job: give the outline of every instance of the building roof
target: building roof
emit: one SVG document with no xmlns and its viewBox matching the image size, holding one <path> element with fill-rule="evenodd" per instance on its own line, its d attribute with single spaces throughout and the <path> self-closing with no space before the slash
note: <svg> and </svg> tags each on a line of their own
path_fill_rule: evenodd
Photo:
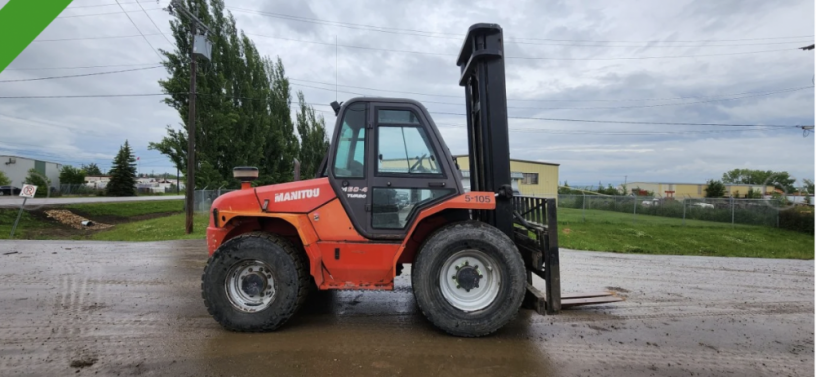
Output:
<svg viewBox="0 0 816 377">
<path fill-rule="evenodd" d="M 3 162 L 2 159 L 7 158 L 17 158 L 35 161 L 42 161 L 46 163 L 49 163 L 59 165 L 64 165 L 63 163 L 44 160 L 36 158 L 31 158 L 22 156 L 10 155 L 0 155 L 0 162 Z"/>
<path fill-rule="evenodd" d="M 625 185 L 642 184 L 648 184 L 679 185 L 707 185 L 707 182 L 699 183 L 700 182 L 695 183 L 691 183 L 685 182 L 687 183 L 675 182 L 650 182 L 637 181 L 633 182 L 629 182 Z M 733 183 L 724 183 L 724 186 L 763 186 L 767 187 L 772 185 L 755 184 Z M 622 185 L 624 184 L 619 184 Z"/>
<path fill-rule="evenodd" d="M 511 179 L 523 179 L 523 173 L 519 172 L 515 172 L 511 171 Z M 469 170 L 461 170 L 461 171 L 463 178 L 469 178 L 470 176 Z"/>
<path fill-rule="evenodd" d="M 560 164 L 556 163 L 546 162 L 542 161 L 526 160 L 520 159 L 510 158 L 511 161 L 523 162 L 537 164 L 555 166 L 560 166 Z M 460 154 L 456 155 L 452 155 L 453 158 L 467 157 L 469 155 L 465 154 Z"/>
</svg>

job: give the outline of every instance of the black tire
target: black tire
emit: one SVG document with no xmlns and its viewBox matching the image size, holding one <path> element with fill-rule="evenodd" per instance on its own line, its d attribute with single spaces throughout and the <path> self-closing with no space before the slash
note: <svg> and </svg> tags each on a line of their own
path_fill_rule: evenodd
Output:
<svg viewBox="0 0 816 377">
<path fill-rule="evenodd" d="M 273 331 L 284 324 L 302 305 L 308 293 L 309 285 L 309 275 L 302 254 L 287 240 L 279 236 L 261 232 L 251 232 L 229 240 L 219 247 L 209 260 L 202 276 L 201 290 L 204 302 L 210 315 L 225 328 L 232 331 L 249 332 Z M 227 275 L 231 267 L 245 260 L 257 260 L 263 262 L 268 266 L 273 280 L 275 293 L 268 307 L 262 310 L 253 312 L 242 311 L 232 303 L 228 296 L 225 286 Z"/>
<path fill-rule="evenodd" d="M 526 275 L 523 261 L 514 243 L 503 233 L 494 227 L 475 221 L 468 221 L 449 225 L 437 231 L 424 242 L 412 267 L 412 285 L 416 301 L 424 316 L 437 327 L 452 335 L 464 337 L 476 337 L 488 335 L 503 327 L 515 317 L 521 305 L 526 288 Z M 473 311 L 464 311 L 452 305 L 444 296 L 440 287 L 440 276 L 443 266 L 450 257 L 463 250 L 475 250 L 483 252 L 495 260 L 496 269 L 502 282 L 499 286 L 497 295 L 487 307 Z"/>
</svg>

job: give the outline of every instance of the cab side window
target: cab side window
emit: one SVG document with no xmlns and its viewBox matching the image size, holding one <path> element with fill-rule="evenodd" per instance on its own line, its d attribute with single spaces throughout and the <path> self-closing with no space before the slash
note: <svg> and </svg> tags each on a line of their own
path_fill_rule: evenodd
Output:
<svg viewBox="0 0 816 377">
<path fill-rule="evenodd" d="M 351 106 L 346 110 L 342 124 L 338 141 L 334 162 L 334 176 L 342 178 L 365 178 L 365 159 L 366 133 L 365 122 L 366 106 L 363 102 Z"/>
<path fill-rule="evenodd" d="M 378 110 L 378 140 L 377 144 L 378 156 L 377 173 L 405 174 L 441 174 L 441 169 L 426 132 L 413 112 L 406 110 Z"/>
</svg>

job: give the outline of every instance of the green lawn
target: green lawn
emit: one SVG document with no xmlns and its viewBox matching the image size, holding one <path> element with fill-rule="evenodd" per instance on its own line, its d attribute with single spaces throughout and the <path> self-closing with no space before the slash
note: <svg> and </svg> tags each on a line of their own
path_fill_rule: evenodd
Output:
<svg viewBox="0 0 816 377">
<path fill-rule="evenodd" d="M 97 203 L 68 205 L 63 208 L 80 213 L 89 217 L 96 216 L 113 216 L 125 218 L 130 217 L 158 213 L 183 212 L 183 200 L 159 200 L 157 201 L 123 202 L 119 203 Z"/>
<path fill-rule="evenodd" d="M 630 253 L 694 255 L 777 258 L 814 259 L 814 239 L 812 235 L 770 227 L 743 225 L 732 226 L 727 223 L 687 220 L 685 227 L 681 219 L 642 215 L 638 215 L 634 224 L 632 214 L 595 210 L 586 210 L 586 222 L 582 221 L 581 209 L 559 208 L 559 243 L 562 248 Z"/>
<path fill-rule="evenodd" d="M 26 230 L 41 229 L 50 226 L 47 223 L 40 221 L 34 217 L 27 211 L 23 211 L 21 218 L 15 233 L 15 239 L 21 239 Z M 20 209 L 2 208 L 0 211 L 0 239 L 8 239 L 14 222 Z"/>
<path fill-rule="evenodd" d="M 727 223 L 687 220 L 684 226 L 681 219 L 643 215 L 637 215 L 635 223 L 631 214 L 597 210 L 586 210 L 586 222 L 582 221 L 581 209 L 559 208 L 559 241 L 562 248 L 630 253 L 694 255 L 777 258 L 814 259 L 814 239 L 812 235 L 770 227 L 743 225 L 732 226 Z M 26 233 L 30 230 L 32 238 L 45 238 L 62 239 L 67 238 L 118 241 L 153 241 L 183 239 L 204 239 L 208 219 L 208 214 L 197 214 L 195 218 L 195 233 L 188 235 L 184 232 L 183 202 L 179 200 L 159 201 L 72 205 L 66 207 L 93 220 L 118 219 L 112 229 L 87 233 L 62 230 L 24 211 L 15 239 L 27 238 Z M 14 209 L 0 209 L 0 239 L 8 238 L 11 226 L 18 211 Z"/>
<path fill-rule="evenodd" d="M 100 203 L 80 204 L 42 208 L 31 211 L 24 210 L 15 234 L 15 239 L 49 239 L 82 238 L 81 231 L 71 230 L 65 226 L 53 225 L 47 220 L 43 211 L 50 209 L 67 209 L 81 216 L 103 223 L 116 224 L 114 230 L 128 224 L 119 224 L 125 222 L 133 222 L 148 221 L 146 218 L 179 213 L 183 212 L 183 200 L 164 200 L 162 201 L 148 201 L 113 203 Z M 20 209 L 8 208 L 0 208 L 0 239 L 8 239 L 12 225 Z"/>
<path fill-rule="evenodd" d="M 194 218 L 194 232 L 191 234 L 185 234 L 185 214 L 181 213 L 152 219 L 121 224 L 117 225 L 112 229 L 106 230 L 93 234 L 90 238 L 94 240 L 117 241 L 154 241 L 187 239 L 204 239 L 209 218 L 207 214 L 196 214 Z"/>
</svg>

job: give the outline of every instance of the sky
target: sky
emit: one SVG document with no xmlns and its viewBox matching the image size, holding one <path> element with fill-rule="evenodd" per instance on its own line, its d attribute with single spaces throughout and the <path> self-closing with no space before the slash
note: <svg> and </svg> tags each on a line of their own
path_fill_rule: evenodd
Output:
<svg viewBox="0 0 816 377">
<path fill-rule="evenodd" d="M 333 1 L 224 0 L 240 28 L 252 38 L 261 54 L 281 58 L 291 82 L 323 115 L 331 132 L 336 119 L 327 104 L 362 95 L 412 98 L 426 105 L 453 154 L 467 153 L 463 115 L 465 108 L 456 59 L 467 28 L 478 22 L 497 23 L 504 29 L 511 158 L 560 163 L 560 181 L 576 186 L 629 182 L 704 182 L 734 168 L 788 171 L 797 179 L 814 178 L 814 135 L 793 126 L 814 125 L 814 52 L 797 49 L 814 43 L 814 1 L 715 0 L 637 1 L 514 1 L 452 0 L 387 2 L 372 0 Z M 0 76 L 0 97 L 153 94 L 162 93 L 157 81 L 168 76 L 155 49 L 172 49 L 166 0 L 75 0 Z M 146 148 L 149 142 L 162 140 L 166 126 L 181 127 L 180 114 L 161 102 L 162 96 L 67 98 L 0 98 L 0 152 L 74 165 L 95 162 L 105 170 L 126 138 L 139 158 L 141 173 L 176 172 L 168 158 Z M 59 79 L 30 79 L 123 70 L 128 72 Z M 654 123 L 697 123 L 788 127 L 748 127 L 659 124 Z"/>
</svg>

